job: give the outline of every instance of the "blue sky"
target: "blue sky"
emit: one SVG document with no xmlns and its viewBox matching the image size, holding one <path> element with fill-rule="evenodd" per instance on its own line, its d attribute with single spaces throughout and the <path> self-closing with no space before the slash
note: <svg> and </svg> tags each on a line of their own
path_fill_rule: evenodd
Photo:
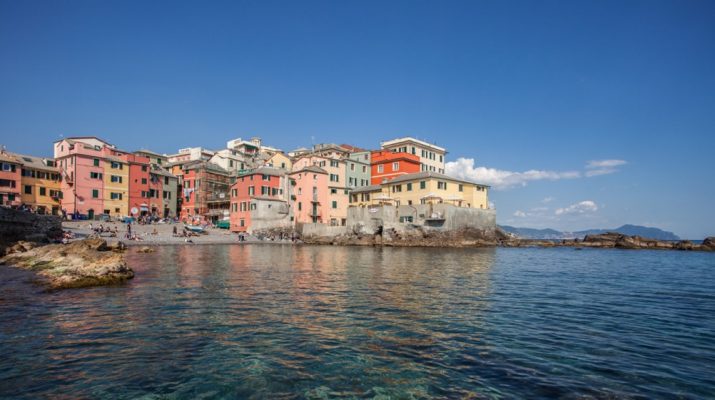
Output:
<svg viewBox="0 0 715 400">
<path fill-rule="evenodd" d="M 58 135 L 98 135 L 126 149 L 150 148 L 163 153 L 187 146 L 223 147 L 228 139 L 258 135 L 268 144 L 287 149 L 319 142 L 344 142 L 370 148 L 396 136 L 413 135 L 447 147 L 451 173 L 492 184 L 500 224 L 573 230 L 633 223 L 661 227 L 691 239 L 715 234 L 715 179 L 711 178 L 715 160 L 715 3 L 706 1 L 467 1 L 198 2 L 2 1 L 0 8 L 0 142 L 14 151 L 48 156 Z"/>
</svg>

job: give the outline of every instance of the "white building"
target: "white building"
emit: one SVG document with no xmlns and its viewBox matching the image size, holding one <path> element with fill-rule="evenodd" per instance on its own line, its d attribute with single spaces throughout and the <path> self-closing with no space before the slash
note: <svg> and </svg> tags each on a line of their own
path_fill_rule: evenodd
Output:
<svg viewBox="0 0 715 400">
<path fill-rule="evenodd" d="M 421 171 L 437 172 L 444 175 L 446 149 L 433 144 L 428 143 L 424 141 L 410 137 L 404 137 L 382 142 L 381 143 L 382 149 L 397 152 L 403 152 L 419 156 L 421 165 Z"/>
</svg>

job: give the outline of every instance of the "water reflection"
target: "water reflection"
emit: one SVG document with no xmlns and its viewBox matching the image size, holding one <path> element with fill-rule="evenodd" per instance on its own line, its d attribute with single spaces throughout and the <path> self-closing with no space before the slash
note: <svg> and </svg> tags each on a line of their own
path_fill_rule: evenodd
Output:
<svg viewBox="0 0 715 400">
<path fill-rule="evenodd" d="M 626 397 L 643 392 L 655 397 L 676 389 L 695 397 L 715 387 L 704 366 L 713 365 L 713 323 L 706 317 L 715 312 L 713 283 L 706 283 L 709 259 L 689 254 L 690 268 L 676 279 L 666 278 L 673 266 L 646 252 L 619 255 L 622 266 L 614 267 L 613 253 L 600 253 L 530 250 L 320 247 L 275 245 L 235 245 L 231 246 L 164 246 L 152 254 L 129 253 L 129 261 L 138 276 L 125 286 L 45 293 L 32 288 L 16 270 L 10 270 L 0 288 L 0 397 L 101 398 L 159 396 L 182 398 L 339 398 L 351 397 L 442 398 L 560 397 L 570 394 L 595 397 Z M 616 280 L 626 269 L 633 280 Z M 674 330 L 682 321 L 691 328 L 682 332 Z M 676 365 L 686 376 L 669 373 Z M 634 376 L 646 385 L 634 389 Z M 670 293 L 666 299 L 653 293 Z M 687 366 L 675 360 L 691 360 Z"/>
</svg>

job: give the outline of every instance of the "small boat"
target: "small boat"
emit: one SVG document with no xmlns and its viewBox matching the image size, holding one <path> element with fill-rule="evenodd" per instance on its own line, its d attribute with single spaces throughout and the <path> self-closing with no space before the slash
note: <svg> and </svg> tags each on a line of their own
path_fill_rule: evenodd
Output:
<svg viewBox="0 0 715 400">
<path fill-rule="evenodd" d="M 204 228 L 203 228 L 199 226 L 193 226 L 185 225 L 183 229 L 188 230 L 195 233 L 204 233 Z"/>
</svg>

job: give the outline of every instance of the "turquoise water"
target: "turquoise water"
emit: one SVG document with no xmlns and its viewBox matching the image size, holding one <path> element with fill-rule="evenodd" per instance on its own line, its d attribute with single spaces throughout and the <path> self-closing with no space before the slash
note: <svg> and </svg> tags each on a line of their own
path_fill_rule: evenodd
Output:
<svg viewBox="0 0 715 400">
<path fill-rule="evenodd" d="M 715 398 L 715 254 L 682 252 L 551 249 L 462 249 L 366 248 L 263 245 L 164 246 L 155 253 L 127 255 L 138 276 L 127 285 L 45 293 L 30 285 L 27 272 L 0 266 L 0 398 L 34 398 L 70 399 L 83 398 L 204 399 L 223 398 L 396 398 L 529 398 L 635 398 Z"/>
</svg>

